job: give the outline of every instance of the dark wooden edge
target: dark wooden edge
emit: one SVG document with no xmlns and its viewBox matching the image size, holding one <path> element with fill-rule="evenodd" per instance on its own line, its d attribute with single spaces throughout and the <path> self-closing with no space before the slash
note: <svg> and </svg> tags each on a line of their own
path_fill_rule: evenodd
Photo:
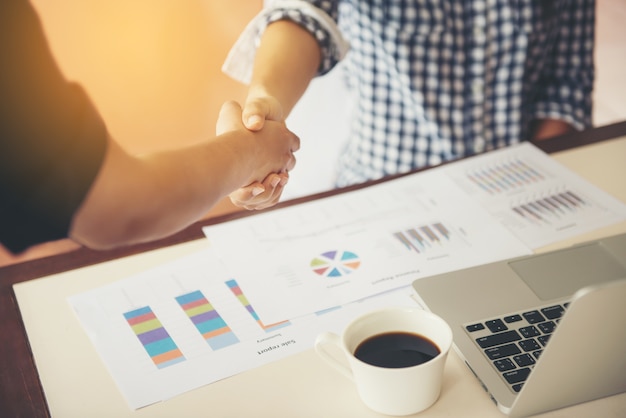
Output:
<svg viewBox="0 0 626 418">
<path fill-rule="evenodd" d="M 17 283 L 136 254 L 197 239 L 204 237 L 201 227 L 225 222 L 247 216 L 253 216 L 255 212 L 235 212 L 195 223 L 184 230 L 165 239 L 110 251 L 95 251 L 84 248 L 66 253 L 7 266 L 0 268 L 0 319 L 1 323 L 0 364 L 0 417 L 29 418 L 50 417 L 50 413 L 46 402 L 22 319 L 12 286 Z M 616 138 L 626 135 L 626 121 L 565 135 L 534 143 L 548 154 Z M 397 175 L 359 185 L 324 192 L 284 202 L 268 210 L 290 206 L 366 187 L 403 176 Z"/>
</svg>

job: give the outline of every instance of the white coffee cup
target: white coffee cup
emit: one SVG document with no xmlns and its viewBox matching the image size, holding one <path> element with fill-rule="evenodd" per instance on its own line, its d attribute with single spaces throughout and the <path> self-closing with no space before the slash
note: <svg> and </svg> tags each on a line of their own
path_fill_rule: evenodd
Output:
<svg viewBox="0 0 626 418">
<path fill-rule="evenodd" d="M 358 317 L 347 326 L 341 336 L 328 332 L 318 335 L 315 344 L 316 352 L 328 363 L 354 382 L 361 399 L 369 408 L 380 413 L 399 416 L 417 413 L 431 406 L 439 397 L 442 386 L 444 366 L 452 341 L 452 332 L 448 324 L 437 315 L 416 307 L 390 308 L 373 311 Z M 420 364 L 403 367 L 396 365 L 389 367 L 370 364 L 356 357 L 355 352 L 363 342 L 372 337 L 391 333 L 416 335 L 432 342 L 438 350 L 434 357 Z M 347 363 L 336 358 L 337 351 L 327 350 L 332 344 L 345 354 Z M 403 352 L 396 352 L 392 357 L 403 357 Z M 401 338 L 397 336 L 387 336 L 391 338 Z"/>
</svg>

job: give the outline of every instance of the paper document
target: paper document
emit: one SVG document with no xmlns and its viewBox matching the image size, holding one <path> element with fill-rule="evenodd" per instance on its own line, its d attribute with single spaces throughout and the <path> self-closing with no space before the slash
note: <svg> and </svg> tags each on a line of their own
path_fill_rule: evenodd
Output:
<svg viewBox="0 0 626 418">
<path fill-rule="evenodd" d="M 626 205 L 582 178 L 530 144 L 526 143 L 513 147 L 495 151 L 451 164 L 445 168 L 446 173 L 470 196 L 489 212 L 503 225 L 517 236 L 532 249 L 536 248 L 618 222 L 626 218 Z"/>
<path fill-rule="evenodd" d="M 318 332 L 339 331 L 357 315 L 382 306 L 413 305 L 410 285 L 414 279 L 532 253 L 532 249 L 626 219 L 626 205 L 583 180 L 530 144 L 522 144 L 361 189 L 204 228 L 210 248 L 122 280 L 69 298 L 71 306 L 131 407 L 140 408 L 312 347 Z"/>
<path fill-rule="evenodd" d="M 410 287 L 376 297 L 288 321 L 273 324 L 264 320 L 256 312 L 253 304 L 247 297 L 245 289 L 223 269 L 220 261 L 209 251 L 203 251 L 100 288 L 70 297 L 69 302 L 131 408 L 135 409 L 168 399 L 179 394 L 305 350 L 312 348 L 317 334 L 326 331 L 340 332 L 346 324 L 361 313 L 384 306 L 415 306 Z"/>
<path fill-rule="evenodd" d="M 229 271 L 236 276 L 256 302 L 258 312 L 270 321 L 293 318 L 332 306 L 346 303 L 407 284 L 418 278 L 531 253 L 532 249 L 626 219 L 626 206 L 570 171 L 529 143 L 519 145 L 477 156 L 359 190 L 204 228 L 205 235 L 224 261 Z"/>
<path fill-rule="evenodd" d="M 438 168 L 371 187 L 206 228 L 205 232 L 212 246 L 224 261 L 229 271 L 245 286 L 250 297 L 258 303 L 258 313 L 269 320 L 275 321 L 297 317 L 338 305 L 344 304 L 412 283 L 415 279 L 480 264 L 530 253 L 530 249 L 505 228 Z"/>
</svg>

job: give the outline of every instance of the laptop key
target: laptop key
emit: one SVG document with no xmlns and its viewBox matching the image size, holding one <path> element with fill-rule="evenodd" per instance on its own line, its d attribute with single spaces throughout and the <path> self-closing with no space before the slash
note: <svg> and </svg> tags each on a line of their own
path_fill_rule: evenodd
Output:
<svg viewBox="0 0 626 418">
<path fill-rule="evenodd" d="M 504 359 L 497 360 L 493 362 L 496 368 L 502 372 L 504 372 L 516 368 L 515 364 L 509 359 L 508 358 L 504 358 Z"/>
<path fill-rule="evenodd" d="M 485 326 L 481 323 L 477 323 L 475 324 L 474 324 L 466 326 L 466 330 L 469 332 L 474 332 L 485 329 Z"/>
<path fill-rule="evenodd" d="M 552 320 L 557 319 L 562 317 L 565 311 L 565 309 L 560 305 L 555 305 L 553 306 L 552 306 L 541 309 L 541 311 L 546 318 Z"/>
<path fill-rule="evenodd" d="M 520 354 L 522 355 L 517 355 L 513 357 L 513 360 L 521 367 L 531 366 L 531 365 L 535 364 L 535 361 L 531 355 L 527 354 Z"/>
<path fill-rule="evenodd" d="M 545 334 L 550 334 L 555 330 L 556 326 L 555 322 L 551 321 L 541 323 L 537 324 L 537 327 Z"/>
<path fill-rule="evenodd" d="M 498 346 L 485 349 L 484 351 L 490 360 L 494 360 L 499 359 L 504 357 L 508 357 L 516 354 L 520 354 L 521 352 L 520 348 L 516 345 L 512 343 L 504 345 Z"/>
<path fill-rule="evenodd" d="M 530 326 L 526 327 L 523 327 L 519 329 L 520 333 L 526 338 L 529 338 L 541 335 L 541 334 L 538 329 L 534 326 Z"/>
<path fill-rule="evenodd" d="M 539 344 L 538 344 L 536 340 L 531 338 L 532 339 L 528 339 L 521 341 L 518 343 L 524 352 L 529 352 L 537 350 L 541 348 Z"/>
<path fill-rule="evenodd" d="M 485 324 L 490 331 L 494 333 L 508 330 L 508 328 L 501 319 L 493 319 L 495 320 L 490 320 L 485 322 Z"/>
<path fill-rule="evenodd" d="M 515 315 L 510 315 L 506 316 L 503 318 L 506 323 L 511 323 L 518 322 L 522 320 L 522 317 L 518 314 L 513 314 Z"/>
<path fill-rule="evenodd" d="M 519 393 L 521 390 L 523 386 L 523 383 L 519 383 L 512 386 L 512 389 L 517 393 Z"/>
<path fill-rule="evenodd" d="M 536 310 L 532 311 L 526 312 L 522 314 L 524 318 L 529 322 L 527 323 L 533 324 L 546 321 L 542 314 L 539 311 Z"/>
<path fill-rule="evenodd" d="M 538 337 L 537 339 L 541 344 L 541 345 L 545 347 L 551 335 L 552 334 L 548 334 Z"/>
<path fill-rule="evenodd" d="M 518 341 L 522 339 L 518 332 L 513 330 L 502 332 L 475 339 L 481 348 L 487 348 L 495 346 L 513 342 Z"/>
<path fill-rule="evenodd" d="M 531 369 L 527 367 L 511 371 L 503 373 L 503 376 L 509 384 L 514 384 L 524 382 L 528 377 L 530 373 Z"/>
</svg>

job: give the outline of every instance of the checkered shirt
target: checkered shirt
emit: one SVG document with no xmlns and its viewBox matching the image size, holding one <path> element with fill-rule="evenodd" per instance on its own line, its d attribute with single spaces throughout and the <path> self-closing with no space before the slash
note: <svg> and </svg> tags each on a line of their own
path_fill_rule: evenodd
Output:
<svg viewBox="0 0 626 418">
<path fill-rule="evenodd" d="M 340 158 L 337 185 L 342 186 L 428 166 L 517 143 L 529 137 L 529 124 L 535 119 L 560 119 L 580 130 L 591 125 L 591 96 L 594 74 L 593 60 L 595 0 L 416 0 L 313 0 L 308 1 L 333 18 L 350 44 L 350 51 L 345 58 L 346 82 L 356 96 L 355 111 L 347 146 Z M 290 19 L 305 28 L 318 40 L 323 56 L 319 76 L 329 71 L 336 65 L 336 45 L 317 20 L 293 9 L 276 8 L 267 18 L 267 23 L 283 19 Z"/>
</svg>

